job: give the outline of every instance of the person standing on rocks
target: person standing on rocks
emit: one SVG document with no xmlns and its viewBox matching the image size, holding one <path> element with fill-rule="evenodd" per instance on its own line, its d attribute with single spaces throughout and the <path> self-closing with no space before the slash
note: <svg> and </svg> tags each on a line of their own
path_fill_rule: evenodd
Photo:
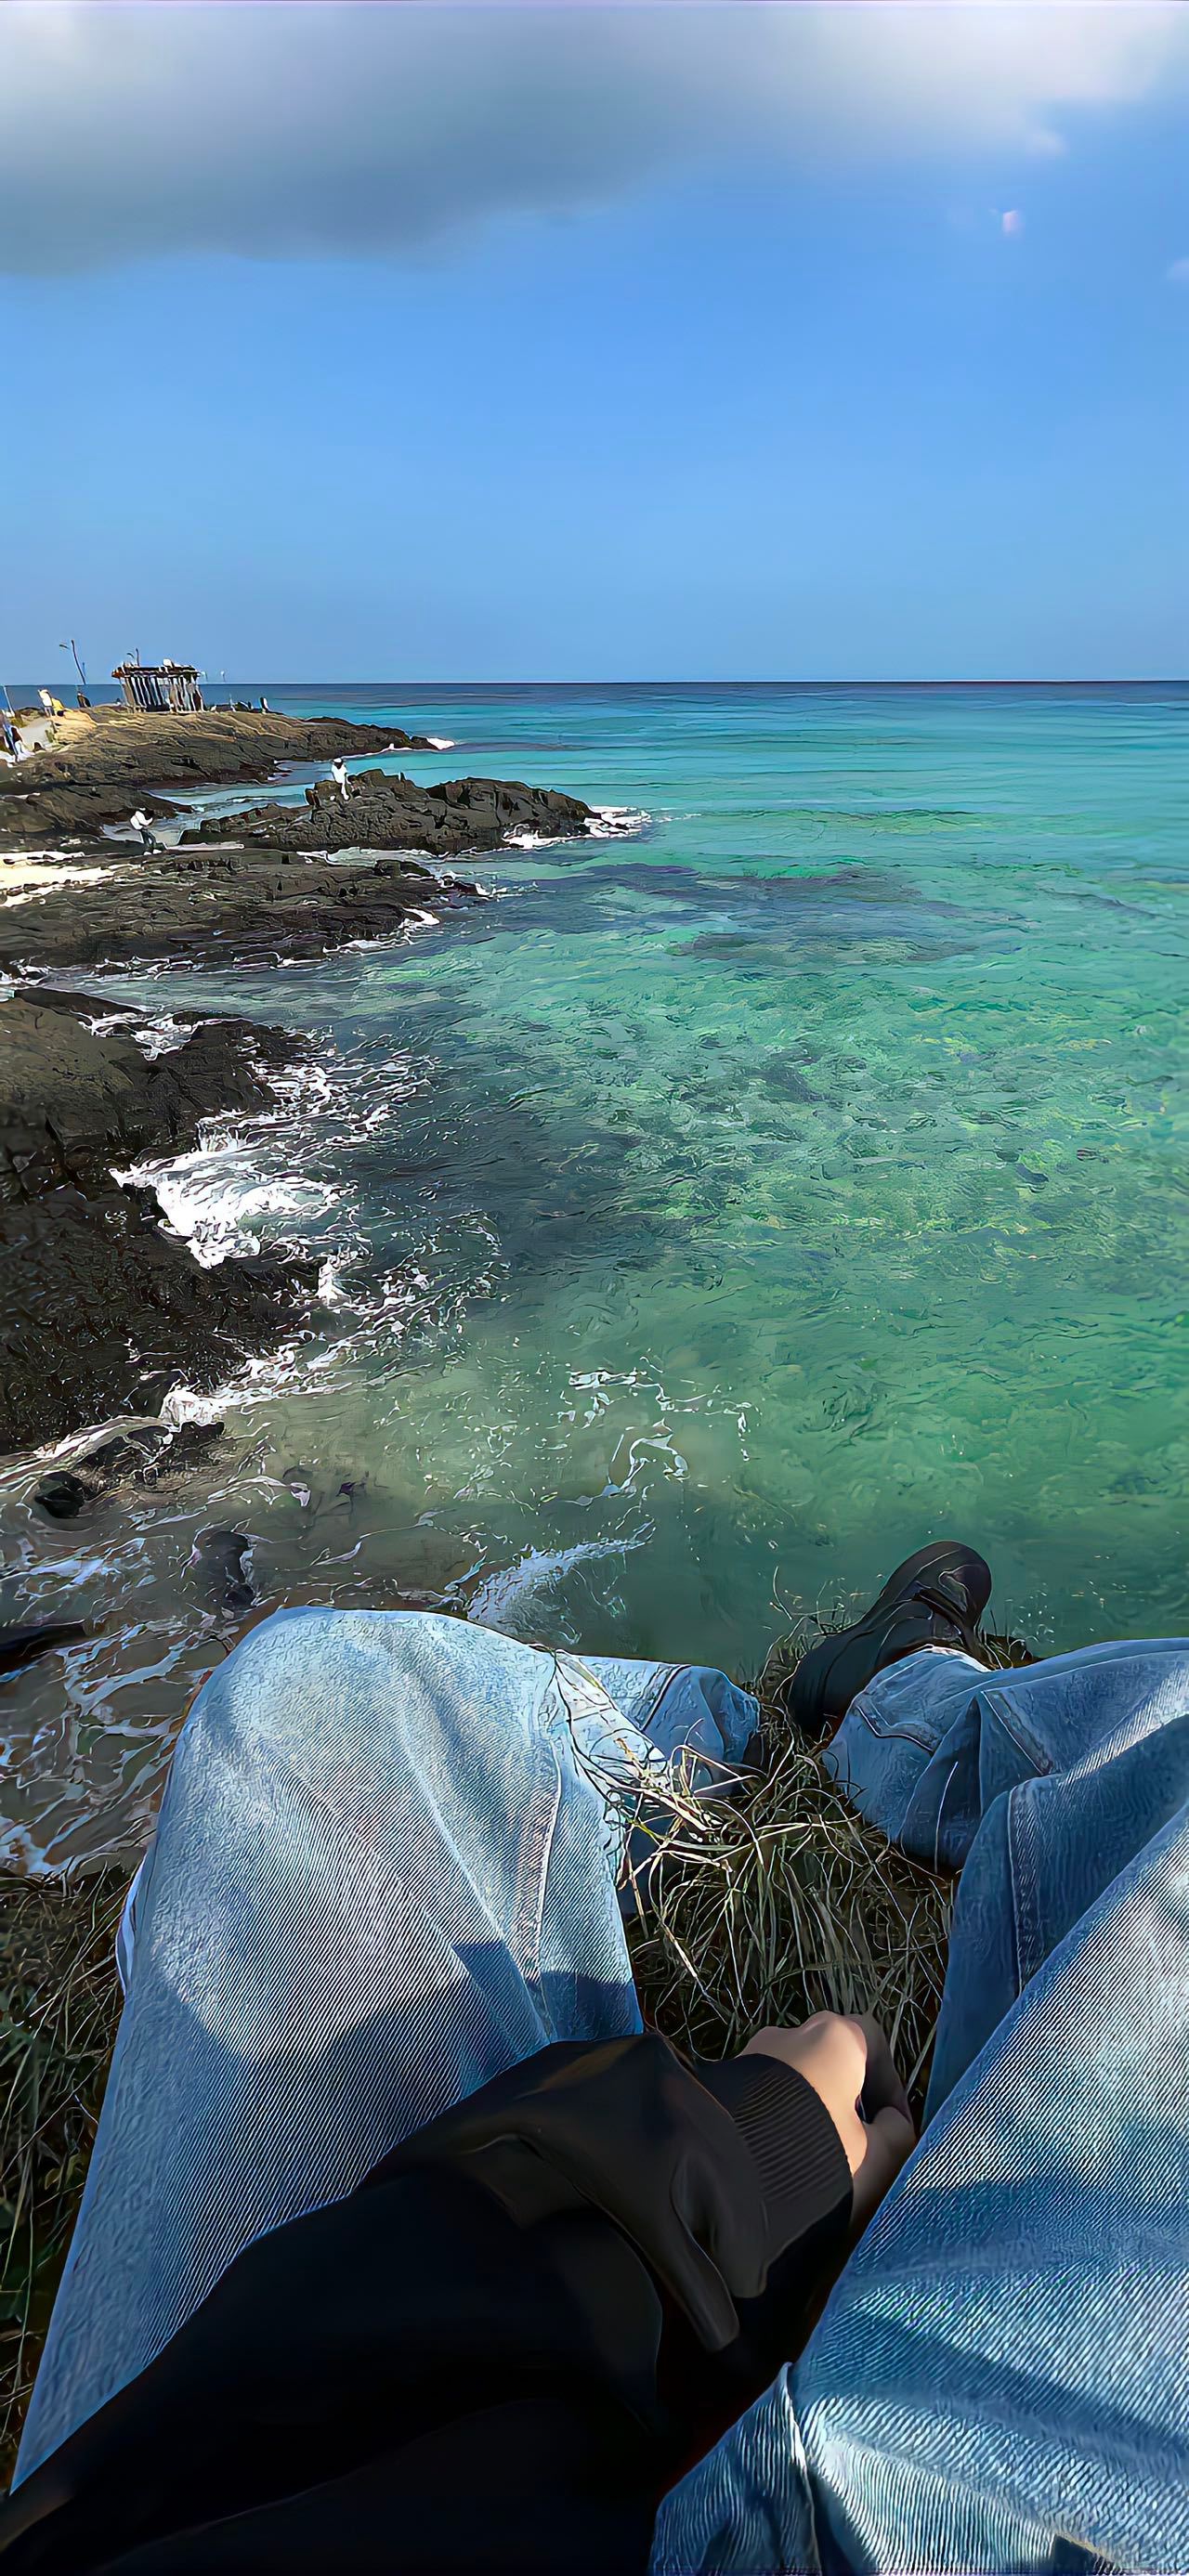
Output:
<svg viewBox="0 0 1189 2576">
<path fill-rule="evenodd" d="M 332 761 L 331 770 L 332 779 L 339 789 L 344 802 L 348 800 L 348 778 L 345 758 L 341 755 Z"/>
<path fill-rule="evenodd" d="M 152 819 L 143 809 L 138 809 L 130 817 L 132 828 L 139 834 L 143 855 L 157 855 L 160 846 L 153 826 Z"/>
</svg>

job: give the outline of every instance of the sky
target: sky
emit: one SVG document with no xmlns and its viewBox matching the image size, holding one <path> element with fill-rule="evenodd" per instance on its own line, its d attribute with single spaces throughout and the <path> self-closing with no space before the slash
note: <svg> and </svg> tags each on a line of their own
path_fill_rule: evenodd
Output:
<svg viewBox="0 0 1189 2576">
<path fill-rule="evenodd" d="M 390 6 L 383 0 L 140 0 L 4 0 L 0 87 L 0 678 L 62 680 L 61 639 L 74 633 L 96 678 L 132 648 L 249 680 L 917 679 L 1182 676 L 1189 661 L 1189 8 L 830 0 L 830 5 Z"/>
</svg>

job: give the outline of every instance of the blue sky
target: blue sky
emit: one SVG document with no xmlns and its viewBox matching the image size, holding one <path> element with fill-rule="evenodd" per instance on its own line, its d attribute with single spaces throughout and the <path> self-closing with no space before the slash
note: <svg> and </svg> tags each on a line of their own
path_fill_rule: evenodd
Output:
<svg viewBox="0 0 1189 2576">
<path fill-rule="evenodd" d="M 0 198 L 0 342 L 6 375 L 0 454 L 9 493 L 0 656 L 10 679 L 50 675 L 72 630 L 98 674 L 131 645 L 259 679 L 1169 676 L 1188 669 L 1189 30 L 1178 10 L 877 8 L 497 10 L 292 7 L 14 9 L 20 70 Z"/>
</svg>

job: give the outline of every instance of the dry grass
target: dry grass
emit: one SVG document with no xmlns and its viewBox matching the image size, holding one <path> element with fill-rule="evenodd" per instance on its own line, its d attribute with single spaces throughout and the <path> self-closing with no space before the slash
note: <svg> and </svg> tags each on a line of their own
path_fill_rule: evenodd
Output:
<svg viewBox="0 0 1189 2576">
<path fill-rule="evenodd" d="M 817 1747 L 800 1736 L 789 1713 L 790 1686 L 801 1656 L 822 1628 L 793 1632 L 774 1645 L 759 1680 L 765 1763 L 728 1796 L 696 1796 L 688 1773 L 669 1798 L 641 1797 L 654 1849 L 634 1874 L 640 1911 L 627 1936 L 645 2017 L 686 2053 L 712 2060 L 732 2054 L 763 2024 L 798 2022 L 820 2009 L 869 2013 L 884 2025 L 919 2120 L 945 1976 L 953 1883 L 907 1855 L 859 1816 L 826 1776 Z M 1030 1660 L 1020 1641 L 1005 1635 L 982 1639 L 988 1662 L 1004 1668 Z"/>
<path fill-rule="evenodd" d="M 633 1872 L 641 1908 L 628 1940 L 645 2016 L 688 2054 L 714 2060 L 733 2053 L 764 2023 L 795 2023 L 820 2010 L 872 2013 L 885 2027 L 917 2113 L 922 2106 L 945 1973 L 952 1883 L 911 1859 L 858 1816 L 827 1777 L 815 1748 L 801 1739 L 788 1714 L 788 1688 L 803 1641 L 794 1638 L 775 1648 L 756 1687 L 761 1699 L 766 1763 L 729 1796 L 696 1795 L 688 1771 L 665 1800 L 646 1799 L 651 1855 Z"/>
<path fill-rule="evenodd" d="M 0 1897 L 0 2224 L 3 2228 L 3 2263 L 0 2269 L 0 2469 L 7 2480 L 46 2322 L 85 2177 L 120 2005 L 112 1948 L 127 1878 L 108 1875 L 64 1887 L 58 1882 L 8 1881 Z"/>
</svg>

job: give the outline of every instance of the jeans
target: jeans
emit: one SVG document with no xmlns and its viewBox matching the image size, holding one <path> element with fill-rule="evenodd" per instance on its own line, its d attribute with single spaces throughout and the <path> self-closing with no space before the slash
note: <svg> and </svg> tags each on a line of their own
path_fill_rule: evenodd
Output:
<svg viewBox="0 0 1189 2576">
<path fill-rule="evenodd" d="M 1106 1645 L 992 1679 L 964 1656 L 928 1650 L 889 1670 L 854 1701 L 831 1750 L 834 1772 L 866 1815 L 918 1855 L 962 1868 L 923 2140 L 848 2262 L 804 2352 L 661 2505 L 652 2571 L 858 2571 L 1185 2570 L 1189 2565 L 1189 1642 Z"/>
<path fill-rule="evenodd" d="M 653 2576 L 696 2570 L 1169 2570 L 1189 2567 L 1189 1644 L 1106 1646 L 993 1680 L 963 1655 L 926 1651 L 882 1676 L 854 1703 L 831 1752 L 837 1774 L 866 1814 L 917 1852 L 962 1869 L 926 2135 L 843 2272 L 808 2346 L 660 2507 Z M 613 1885 L 625 1827 L 616 1785 L 686 1742 L 730 1761 L 741 1753 L 755 1707 L 721 1677 L 673 1667 L 589 1666 L 437 1617 L 287 1612 L 252 1633 L 201 1692 L 180 1739 L 155 1844 L 129 1921 L 130 1989 L 86 2190 L 21 2450 L 23 2475 L 158 2351 L 250 2236 L 346 2190 L 408 2130 L 550 2039 L 600 2037 L 640 2026 Z"/>
<path fill-rule="evenodd" d="M 627 1822 L 616 1791 L 683 1746 L 735 1763 L 756 1723 L 756 1703 L 719 1675 L 686 1666 L 585 1664 L 443 1616 L 285 1611 L 250 1633 L 200 1691 L 178 1741 L 153 1846 L 126 1909 L 119 1950 L 128 1994 L 80 2211 L 20 2447 L 21 2479 L 160 2351 L 250 2239 L 345 2193 L 410 2132 L 550 2042 L 630 2035 L 641 2026 L 614 1886 Z"/>
</svg>

